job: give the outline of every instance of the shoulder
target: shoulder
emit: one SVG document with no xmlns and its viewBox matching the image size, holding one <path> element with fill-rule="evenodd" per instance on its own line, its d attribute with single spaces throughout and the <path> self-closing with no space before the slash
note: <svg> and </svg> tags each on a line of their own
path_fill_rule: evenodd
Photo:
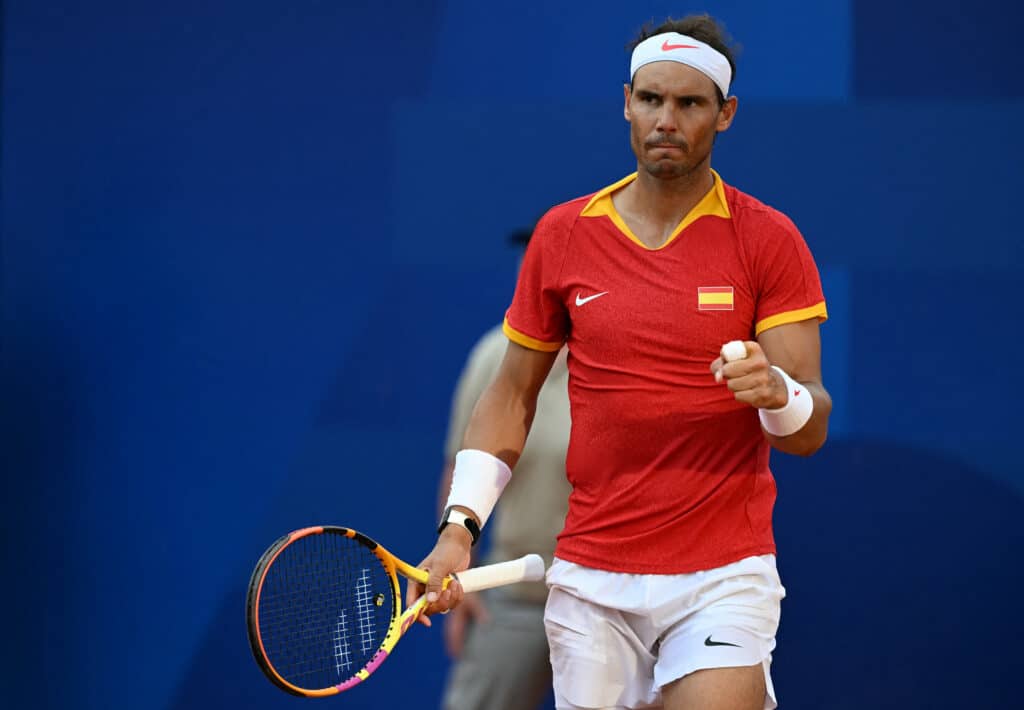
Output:
<svg viewBox="0 0 1024 710">
<path fill-rule="evenodd" d="M 567 239 L 579 220 L 584 209 L 596 193 L 592 193 L 556 205 L 547 211 L 538 222 L 535 230 L 534 237 L 547 241 L 563 241 Z"/>
<path fill-rule="evenodd" d="M 558 204 L 551 208 L 545 216 L 545 219 L 550 219 L 553 223 L 560 224 L 570 224 L 576 221 L 586 206 L 597 192 L 575 198 L 571 200 Z"/>
<path fill-rule="evenodd" d="M 743 241 L 762 243 L 780 240 L 802 239 L 799 229 L 787 215 L 752 196 L 730 185 L 725 185 L 725 194 L 738 237 Z"/>
<path fill-rule="evenodd" d="M 570 245 L 584 208 L 590 200 L 589 194 L 551 207 L 538 221 L 525 253 L 521 274 L 536 275 L 545 274 L 545 281 L 549 284 L 555 283 L 570 252 Z"/>
</svg>

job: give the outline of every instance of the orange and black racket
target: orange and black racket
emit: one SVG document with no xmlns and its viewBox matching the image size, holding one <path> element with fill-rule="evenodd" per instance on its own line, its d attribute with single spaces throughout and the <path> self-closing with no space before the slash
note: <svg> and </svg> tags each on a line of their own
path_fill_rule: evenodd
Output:
<svg viewBox="0 0 1024 710">
<path fill-rule="evenodd" d="M 397 558 L 367 536 L 343 527 L 323 526 L 301 529 L 279 538 L 260 558 L 250 580 L 246 608 L 249 642 L 258 666 L 275 685 L 294 695 L 317 697 L 336 694 L 360 683 L 376 670 L 426 606 L 425 594 L 403 613 L 397 573 L 426 584 L 428 574 Z M 516 582 L 542 579 L 545 565 L 539 555 L 528 555 L 517 560 L 471 569 L 456 575 L 465 593 Z"/>
</svg>

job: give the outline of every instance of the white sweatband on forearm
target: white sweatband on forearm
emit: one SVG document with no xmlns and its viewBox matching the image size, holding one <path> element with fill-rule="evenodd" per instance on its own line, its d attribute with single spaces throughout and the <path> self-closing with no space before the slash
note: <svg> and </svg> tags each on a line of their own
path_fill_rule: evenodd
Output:
<svg viewBox="0 0 1024 710">
<path fill-rule="evenodd" d="M 783 370 L 775 365 L 771 367 L 782 376 L 788 391 L 788 401 L 783 407 L 775 409 L 759 409 L 759 417 L 764 430 L 773 435 L 781 437 L 788 436 L 800 430 L 811 417 L 813 410 L 813 398 L 804 385 L 795 381 Z"/>
<path fill-rule="evenodd" d="M 457 451 L 450 492 L 446 505 L 450 507 L 454 505 L 467 507 L 479 518 L 481 529 L 487 521 L 501 493 L 511 477 L 511 469 L 502 461 L 489 453 L 479 450 L 465 449 Z"/>
</svg>

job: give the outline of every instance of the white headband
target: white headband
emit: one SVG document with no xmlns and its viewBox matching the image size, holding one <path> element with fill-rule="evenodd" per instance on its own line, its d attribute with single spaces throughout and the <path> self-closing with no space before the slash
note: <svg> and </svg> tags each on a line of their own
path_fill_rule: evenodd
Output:
<svg viewBox="0 0 1024 710">
<path fill-rule="evenodd" d="M 723 54 L 707 44 L 688 36 L 673 32 L 669 32 L 650 37 L 638 44 L 632 52 L 630 71 L 630 80 L 632 81 L 638 69 L 647 64 L 659 61 L 674 61 L 694 68 L 708 76 L 721 90 L 723 97 L 727 97 L 732 74 L 729 62 Z"/>
</svg>

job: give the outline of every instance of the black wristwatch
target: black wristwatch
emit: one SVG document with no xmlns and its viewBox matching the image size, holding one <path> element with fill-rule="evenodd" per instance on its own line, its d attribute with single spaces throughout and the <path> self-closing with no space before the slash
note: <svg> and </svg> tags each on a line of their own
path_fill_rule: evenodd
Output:
<svg viewBox="0 0 1024 710">
<path fill-rule="evenodd" d="M 453 524 L 462 526 L 470 532 L 472 540 L 472 545 L 476 544 L 480 535 L 480 527 L 472 517 L 450 506 L 443 512 L 437 531 L 439 535 L 448 524 Z"/>
</svg>

